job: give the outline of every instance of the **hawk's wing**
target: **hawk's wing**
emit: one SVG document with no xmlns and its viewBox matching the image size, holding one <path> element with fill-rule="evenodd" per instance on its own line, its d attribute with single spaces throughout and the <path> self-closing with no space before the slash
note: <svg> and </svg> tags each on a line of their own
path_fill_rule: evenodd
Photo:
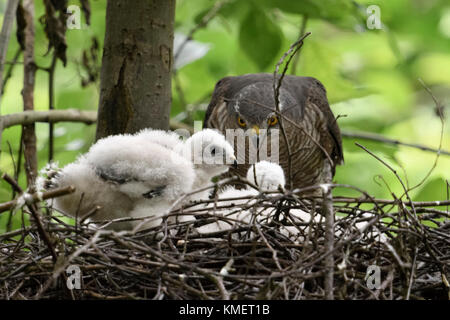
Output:
<svg viewBox="0 0 450 320">
<path fill-rule="evenodd" d="M 225 77 L 217 82 L 210 102 L 207 108 L 203 124 L 203 128 L 211 128 L 222 129 L 218 125 L 219 113 L 222 111 L 218 109 L 226 107 L 223 103 L 227 95 L 227 91 L 229 87 L 230 80 L 234 77 Z"/>
<path fill-rule="evenodd" d="M 328 132 L 333 141 L 334 147 L 330 156 L 337 164 L 343 164 L 344 159 L 343 154 L 341 134 L 335 117 L 329 105 L 326 93 L 326 89 L 320 81 L 311 77 L 306 77 L 286 76 L 286 83 L 294 87 L 289 91 L 295 95 L 298 100 L 302 99 L 303 103 L 308 100 L 320 109 L 325 118 L 327 126 Z M 295 86 L 301 88 L 300 90 L 295 90 Z"/>
</svg>

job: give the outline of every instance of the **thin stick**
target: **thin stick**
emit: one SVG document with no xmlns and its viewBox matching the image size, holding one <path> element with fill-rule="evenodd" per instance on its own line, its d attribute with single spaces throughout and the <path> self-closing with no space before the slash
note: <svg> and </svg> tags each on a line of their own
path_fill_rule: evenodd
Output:
<svg viewBox="0 0 450 320">
<path fill-rule="evenodd" d="M 403 181 L 398 174 L 397 171 L 388 164 L 383 160 L 365 147 L 359 144 L 360 143 L 355 143 L 356 145 L 365 151 L 380 162 L 385 166 L 392 172 L 393 172 L 397 179 L 400 183 L 401 184 L 406 195 L 411 205 L 411 207 L 414 213 L 415 213 L 415 210 L 414 203 L 410 197 L 407 189 Z"/>
<path fill-rule="evenodd" d="M 322 209 L 325 214 L 325 252 L 333 252 L 334 248 L 334 215 L 333 204 L 332 189 L 331 185 L 332 181 L 332 172 L 330 163 L 326 160 L 323 165 L 324 165 L 324 173 L 325 177 L 326 185 L 323 186 L 323 200 Z M 334 300 L 333 288 L 334 290 L 333 282 L 334 284 L 334 258 L 333 254 L 329 254 L 325 259 L 325 266 L 326 270 L 324 282 L 325 292 L 325 298 L 328 300 Z"/>
<path fill-rule="evenodd" d="M 428 178 L 434 170 L 436 168 L 441 152 L 442 144 L 444 135 L 444 131 L 445 123 L 443 112 L 443 107 L 439 101 L 437 99 L 432 92 L 421 79 L 418 79 L 421 84 L 429 94 L 433 100 L 435 104 L 435 109 L 438 114 L 441 123 L 441 127 L 439 145 L 438 151 L 437 151 L 435 159 L 432 166 L 428 172 L 422 180 L 416 185 L 408 189 L 408 191 L 411 191 L 422 185 Z"/>
<path fill-rule="evenodd" d="M 50 123 L 61 122 L 81 122 L 87 124 L 92 124 L 96 122 L 97 118 L 97 112 L 93 111 L 82 111 L 74 109 L 67 109 L 65 110 L 37 111 L 25 111 L 20 113 L 16 113 L 5 115 L 0 117 L 0 128 L 5 129 L 17 125 L 27 125 L 32 124 L 38 122 L 46 122 Z"/>
<path fill-rule="evenodd" d="M 69 186 L 67 187 L 55 189 L 41 194 L 40 193 L 36 193 L 30 194 L 30 198 L 27 200 L 31 203 L 36 203 L 40 201 L 58 197 L 66 195 L 74 192 L 75 188 L 73 186 Z M 18 203 L 16 198 L 16 200 L 14 200 L 3 203 L 0 204 L 0 213 L 10 210 L 15 207 Z M 6 180 L 4 176 L 1 177 Z M 14 181 L 12 178 L 10 180 Z M 17 190 L 21 190 L 23 189 L 19 189 Z"/>
<path fill-rule="evenodd" d="M 414 278 L 415 270 L 416 266 L 416 262 L 418 251 L 418 247 L 415 248 L 413 263 L 412 263 L 410 279 L 409 281 L 408 288 L 406 296 L 406 300 L 409 300 L 410 298 L 411 289 Z"/>
<path fill-rule="evenodd" d="M 413 201 L 415 202 L 411 203 L 408 201 L 403 202 L 403 205 L 409 206 L 424 207 L 447 206 L 450 205 L 450 201 L 449 200 L 446 200 L 442 201 Z M 334 202 L 351 203 L 373 203 L 373 201 L 368 199 L 353 198 L 341 197 L 334 197 Z M 382 204 L 389 204 L 394 205 L 398 203 L 398 201 L 394 200 L 380 199 L 376 199 L 377 203 Z"/>
<path fill-rule="evenodd" d="M 271 246 L 262 232 L 260 227 L 257 225 L 255 225 L 255 227 L 259 234 L 262 239 L 268 248 L 272 253 L 272 257 L 277 267 L 280 271 L 283 271 L 278 259 L 276 250 L 274 250 L 272 246 Z"/>
<path fill-rule="evenodd" d="M 289 66 L 290 62 L 295 55 L 301 47 L 305 38 L 311 34 L 309 31 L 308 33 L 302 36 L 299 40 L 292 44 L 288 50 L 280 59 L 276 66 L 275 70 L 273 74 L 273 86 L 275 107 L 280 129 L 282 133 L 285 144 L 287 148 L 288 158 L 288 184 L 291 190 L 293 185 L 292 172 L 292 163 L 290 146 L 288 138 L 284 128 L 283 122 L 284 118 L 281 114 L 280 109 L 280 88 L 282 84 L 283 79 Z M 287 60 L 284 68 L 280 76 L 277 80 L 277 74 L 278 76 L 280 66 L 281 66 L 287 57 Z"/>
<path fill-rule="evenodd" d="M 9 67 L 3 79 L 3 82 L 0 87 L 1 90 L 0 95 L 3 95 L 6 87 L 6 85 L 11 77 L 12 77 L 12 73 L 15 66 L 17 65 L 19 57 L 20 57 L 21 53 L 22 53 L 21 48 L 18 48 L 13 58 L 13 59 L 9 65 Z"/>
<path fill-rule="evenodd" d="M 391 144 L 395 145 L 404 146 L 415 148 L 425 151 L 436 153 L 440 150 L 433 148 L 418 144 L 414 144 L 400 141 L 401 140 L 387 138 L 381 135 L 372 133 L 364 132 L 357 132 L 342 130 L 341 133 L 342 136 L 348 138 L 352 138 L 368 140 L 380 142 L 387 144 Z M 450 156 L 450 151 L 442 150 L 441 149 L 439 154 Z"/>
<path fill-rule="evenodd" d="M 419 149 L 423 151 L 436 153 L 440 150 L 422 145 L 405 142 L 395 139 L 388 138 L 384 136 L 377 134 L 369 132 L 350 131 L 346 130 L 341 130 L 341 136 L 345 138 L 363 139 L 382 143 L 409 147 Z M 180 128 L 185 129 L 192 133 L 194 131 L 193 127 L 183 123 L 177 121 L 171 120 L 170 125 L 171 130 L 180 129 Z M 450 151 L 441 149 L 439 154 L 443 155 L 450 156 Z M 253 103 L 255 101 L 248 101 Z M 231 99 L 227 101 L 232 101 Z"/>
<path fill-rule="evenodd" d="M 57 59 L 56 53 L 54 53 L 52 59 L 51 66 L 49 67 L 48 74 L 49 77 L 48 82 L 48 90 L 49 106 L 49 110 L 53 110 L 54 108 L 54 77 Z M 54 125 L 51 121 L 49 124 L 49 147 L 48 162 L 51 162 L 53 160 L 54 148 Z"/>
<path fill-rule="evenodd" d="M 308 21 L 308 15 L 304 14 L 302 17 L 302 20 L 300 30 L 299 38 L 303 37 L 305 35 L 307 23 Z M 301 48 L 299 48 L 298 52 L 295 56 L 293 61 L 291 71 L 291 75 L 295 75 L 296 73 L 297 66 L 299 62 L 300 56 L 300 52 Z"/>
<path fill-rule="evenodd" d="M 223 1 L 216 2 L 210 10 L 204 15 L 200 21 L 188 34 L 185 41 L 181 44 L 177 51 L 177 52 L 174 53 L 174 61 L 176 61 L 178 57 L 188 42 L 188 41 L 192 40 L 194 34 L 199 30 L 207 26 L 210 21 L 216 16 L 219 11 L 223 6 L 225 4 L 229 1 L 227 0 L 221 0 Z"/>
<path fill-rule="evenodd" d="M 34 204 L 41 199 L 40 194 L 34 193 L 32 202 L 25 203 L 30 211 L 36 225 L 39 233 L 42 237 L 44 241 L 49 249 L 52 256 L 54 263 L 57 259 L 57 255 L 49 236 L 44 227 L 40 218 L 40 216 Z M 4 173 L 1 178 L 3 179 L 11 185 L 13 189 L 15 189 L 18 193 L 23 194 L 23 191 L 15 180 L 12 179 L 8 174 Z M 8 210 L 12 207 L 10 207 L 5 210 Z M 36 198 L 35 200 L 34 195 Z"/>
<path fill-rule="evenodd" d="M 0 135 L 2 130 L 3 130 L 16 125 L 23 125 L 32 124 L 38 122 L 52 123 L 61 122 L 80 122 L 89 125 L 94 124 L 97 120 L 97 111 L 83 111 L 76 109 L 55 109 L 57 110 L 45 111 L 27 111 L 0 116 Z M 193 129 L 191 126 L 175 121 L 171 121 L 170 126 L 172 130 L 179 129 L 185 129 L 193 133 Z"/>
<path fill-rule="evenodd" d="M 17 175 L 18 170 L 13 153 L 11 145 L 8 140 L 7 142 L 8 146 L 10 155 L 10 157 L 13 163 L 14 173 L 14 177 L 18 176 Z M 13 215 L 13 211 L 11 210 L 9 213 L 6 225 L 6 230 L 9 231 L 11 230 L 12 220 Z M 12 191 L 12 201 L 15 197 L 16 195 L 16 191 L 14 188 Z M 15 179 L 16 181 L 18 180 L 16 179 Z"/>
</svg>

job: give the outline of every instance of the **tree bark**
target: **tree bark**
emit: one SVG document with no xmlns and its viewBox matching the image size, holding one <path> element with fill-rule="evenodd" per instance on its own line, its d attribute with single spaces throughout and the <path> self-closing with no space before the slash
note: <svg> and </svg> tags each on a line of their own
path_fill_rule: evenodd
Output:
<svg viewBox="0 0 450 320">
<path fill-rule="evenodd" d="M 33 0 L 23 0 L 24 16 L 26 22 L 24 47 L 24 72 L 23 89 L 22 91 L 24 111 L 34 110 L 34 97 L 35 77 L 36 67 L 34 59 L 34 45 L 35 37 L 34 14 L 34 4 Z M 28 124 L 23 126 L 23 140 L 24 148 L 25 168 L 28 186 L 32 190 L 37 173 L 37 153 L 36 144 L 35 125 L 34 124 Z"/>
<path fill-rule="evenodd" d="M 147 127 L 167 130 L 169 126 L 171 99 L 171 74 L 173 62 L 173 40 L 174 32 L 175 0 L 136 0 L 132 2 L 125 0 L 109 0 L 107 4 L 106 17 L 106 29 L 101 74 L 101 87 L 99 107 L 99 113 L 96 138 L 99 139 L 108 135 L 124 133 L 133 133 Z"/>
</svg>

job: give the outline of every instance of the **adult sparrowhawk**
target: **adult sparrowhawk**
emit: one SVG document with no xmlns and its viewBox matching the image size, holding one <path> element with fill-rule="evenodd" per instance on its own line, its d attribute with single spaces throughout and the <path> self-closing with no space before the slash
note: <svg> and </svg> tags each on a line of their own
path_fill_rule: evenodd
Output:
<svg viewBox="0 0 450 320">
<path fill-rule="evenodd" d="M 227 77 L 223 78 L 216 84 L 204 121 L 204 127 L 219 129 L 225 135 L 227 129 L 242 129 L 247 132 L 251 132 L 260 144 L 265 138 L 269 142 L 274 129 L 278 129 L 279 153 L 279 162 L 285 173 L 288 187 L 300 188 L 324 182 L 324 161 L 332 160 L 331 168 L 333 176 L 336 164 L 343 164 L 343 155 L 340 131 L 335 118 L 329 106 L 324 86 L 316 78 L 285 75 L 283 79 L 279 91 L 279 115 L 276 111 L 273 83 L 273 75 L 261 73 Z M 244 158 L 237 150 L 238 144 L 234 141 L 235 153 L 238 158 L 238 169 L 230 170 L 230 174 L 236 174 L 245 177 L 250 164 L 248 150 L 250 142 L 246 144 L 247 151 Z M 280 130 L 280 114 L 282 119 L 282 130 Z M 268 155 L 272 152 L 268 142 Z M 293 183 L 288 183 L 291 178 Z M 289 165 L 289 153 L 291 161 Z"/>
</svg>

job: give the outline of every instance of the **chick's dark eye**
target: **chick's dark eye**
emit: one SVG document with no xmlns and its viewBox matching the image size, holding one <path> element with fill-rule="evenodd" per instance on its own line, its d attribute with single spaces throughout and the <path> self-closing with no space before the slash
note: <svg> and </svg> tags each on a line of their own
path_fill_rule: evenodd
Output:
<svg viewBox="0 0 450 320">
<path fill-rule="evenodd" d="M 214 148 L 212 148 L 211 151 L 210 150 L 212 156 L 215 156 L 216 152 L 216 149 Z"/>
</svg>

